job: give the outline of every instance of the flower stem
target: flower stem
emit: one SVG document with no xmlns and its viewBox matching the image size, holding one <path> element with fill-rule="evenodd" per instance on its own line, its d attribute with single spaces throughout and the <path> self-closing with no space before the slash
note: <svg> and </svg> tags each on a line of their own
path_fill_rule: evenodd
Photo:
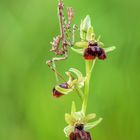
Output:
<svg viewBox="0 0 140 140">
<path fill-rule="evenodd" d="M 84 96 L 83 91 L 79 88 L 77 86 L 76 90 L 82 102 L 83 102 L 84 98 Z"/>
<path fill-rule="evenodd" d="M 88 100 L 89 92 L 90 81 L 92 70 L 94 66 L 95 62 L 95 60 L 93 61 L 85 61 L 86 67 L 86 77 L 87 77 L 85 81 L 84 97 L 83 103 L 82 106 L 82 111 L 85 115 L 86 112 Z"/>
</svg>

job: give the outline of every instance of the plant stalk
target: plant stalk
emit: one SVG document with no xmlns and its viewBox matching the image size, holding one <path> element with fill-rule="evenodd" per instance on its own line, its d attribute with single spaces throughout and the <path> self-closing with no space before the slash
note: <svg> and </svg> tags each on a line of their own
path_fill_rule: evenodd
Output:
<svg viewBox="0 0 140 140">
<path fill-rule="evenodd" d="M 84 98 L 82 106 L 82 111 L 85 115 L 86 114 L 87 104 L 88 104 L 89 90 L 90 83 L 91 75 L 95 62 L 95 60 L 93 61 L 87 61 L 86 59 L 85 63 L 86 67 L 86 76 L 85 85 L 84 94 Z"/>
</svg>

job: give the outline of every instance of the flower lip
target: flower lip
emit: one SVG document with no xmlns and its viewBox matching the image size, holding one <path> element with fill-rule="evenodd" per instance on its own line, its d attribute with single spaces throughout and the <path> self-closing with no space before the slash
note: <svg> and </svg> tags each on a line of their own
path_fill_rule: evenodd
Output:
<svg viewBox="0 0 140 140">
<path fill-rule="evenodd" d="M 94 60 L 97 56 L 98 59 L 102 60 L 106 59 L 106 54 L 103 48 L 99 47 L 98 42 L 93 42 L 95 43 L 89 42 L 88 46 L 89 47 L 84 50 L 84 55 L 83 55 L 86 60 Z"/>
<path fill-rule="evenodd" d="M 71 132 L 69 136 L 69 140 L 91 140 L 91 136 L 89 132 L 85 131 L 84 130 L 84 124 L 79 124 L 75 126 L 74 132 Z"/>
<path fill-rule="evenodd" d="M 64 94 L 55 89 L 55 87 L 54 87 L 52 92 L 54 97 L 58 98 L 64 95 Z M 68 89 L 68 84 L 67 83 L 63 83 L 59 85 L 61 88 Z"/>
<path fill-rule="evenodd" d="M 84 55 L 83 55 L 86 60 L 92 60 L 96 58 L 96 52 L 92 50 L 94 49 L 91 48 L 86 48 L 84 52 Z"/>
<path fill-rule="evenodd" d="M 106 59 L 106 54 L 103 48 L 100 48 L 99 52 L 98 50 L 98 57 L 101 61 L 102 60 Z"/>
</svg>

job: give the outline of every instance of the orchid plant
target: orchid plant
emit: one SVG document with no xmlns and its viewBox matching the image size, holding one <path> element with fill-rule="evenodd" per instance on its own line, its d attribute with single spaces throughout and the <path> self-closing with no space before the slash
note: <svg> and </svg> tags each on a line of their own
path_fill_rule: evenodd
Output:
<svg viewBox="0 0 140 140">
<path fill-rule="evenodd" d="M 62 33 L 55 38 L 54 39 L 52 43 L 51 41 L 52 47 L 51 51 L 53 51 L 57 57 L 51 58 L 53 59 L 46 62 L 48 65 L 55 73 L 57 81 L 58 81 L 58 77 L 62 79 L 64 82 L 59 84 L 54 87 L 52 91 L 52 95 L 57 98 L 73 93 L 77 92 L 79 96 L 81 101 L 81 109 L 77 110 L 75 101 L 72 101 L 71 112 L 65 114 L 65 120 L 68 125 L 64 128 L 64 132 L 66 136 L 67 137 L 71 140 L 92 140 L 92 137 L 89 131 L 91 129 L 98 125 L 102 120 L 102 118 L 101 117 L 95 120 L 97 114 L 93 113 L 87 114 L 86 109 L 87 111 L 87 107 L 89 94 L 90 81 L 92 74 L 93 69 L 95 65 L 95 62 L 99 60 L 104 60 L 107 58 L 107 54 L 115 49 L 115 47 L 114 46 L 106 48 L 105 48 L 103 43 L 100 40 L 100 36 L 96 38 L 96 36 L 92 25 L 91 22 L 90 16 L 88 14 L 81 22 L 80 27 L 79 27 L 75 24 L 71 28 L 72 21 L 74 17 L 74 12 L 72 8 L 73 7 L 67 8 L 67 19 L 64 15 L 64 4 L 62 0 L 59 0 L 58 7 L 58 14 L 60 26 L 60 33 Z M 85 69 L 86 73 L 84 74 L 81 73 L 80 70 L 74 68 L 70 68 L 67 72 L 65 72 L 68 77 L 68 78 L 67 82 L 56 69 L 55 64 L 56 61 L 65 60 L 68 56 L 68 48 L 75 52 L 76 53 L 81 55 L 81 57 L 85 62 Z M 79 41 L 75 41 L 75 31 L 78 30 L 79 34 Z"/>
</svg>

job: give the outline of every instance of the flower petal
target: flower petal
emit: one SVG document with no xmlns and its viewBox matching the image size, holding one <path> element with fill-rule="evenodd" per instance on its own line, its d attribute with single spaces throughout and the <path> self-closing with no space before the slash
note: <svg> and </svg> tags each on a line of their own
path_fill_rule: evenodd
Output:
<svg viewBox="0 0 140 140">
<path fill-rule="evenodd" d="M 77 53 L 83 55 L 84 49 L 76 49 L 72 47 L 71 48 L 72 50 Z"/>
<path fill-rule="evenodd" d="M 107 53 L 115 50 L 117 48 L 115 46 L 111 46 L 113 47 L 103 48 L 105 51 Z"/>
<path fill-rule="evenodd" d="M 56 87 L 55 85 L 55 89 L 61 93 L 64 94 L 68 94 L 73 91 L 73 88 L 70 88 L 66 89 L 61 87 L 57 85 Z"/>
<path fill-rule="evenodd" d="M 93 122 L 89 123 L 86 124 L 84 128 L 86 131 L 92 128 L 93 128 L 99 124 L 99 123 L 104 119 L 100 118 L 99 119 Z"/>
<path fill-rule="evenodd" d="M 83 77 L 82 73 L 78 70 L 74 68 L 70 68 L 69 71 L 72 72 L 77 76 L 77 77 L 79 81 L 82 77 L 83 79 Z"/>
<path fill-rule="evenodd" d="M 76 112 L 72 113 L 72 115 L 75 119 L 77 121 L 83 122 L 83 120 L 85 116 L 83 112 L 79 111 L 80 112 Z"/>
<path fill-rule="evenodd" d="M 86 40 L 89 41 L 94 41 L 95 40 L 95 36 L 94 31 L 92 26 L 90 26 L 87 31 Z"/>
<path fill-rule="evenodd" d="M 77 42 L 73 45 L 76 47 L 81 48 L 87 48 L 88 46 L 88 42 L 86 41 L 79 41 L 81 42 Z M 72 46 L 72 48 L 73 48 L 73 47 Z"/>
<path fill-rule="evenodd" d="M 70 134 L 70 133 L 74 131 L 74 126 L 69 126 L 71 125 L 68 126 L 64 128 L 64 132 L 67 138 Z"/>
<path fill-rule="evenodd" d="M 84 121 L 85 123 L 95 118 L 96 118 L 96 114 L 94 113 L 90 114 L 88 114 L 84 119 Z"/>
<path fill-rule="evenodd" d="M 67 124 L 72 125 L 74 124 L 76 120 L 75 119 L 73 116 L 67 113 L 65 115 L 65 122 L 66 120 Z"/>
<path fill-rule="evenodd" d="M 84 20 L 81 24 L 80 31 L 88 32 L 87 31 L 90 26 L 91 28 L 91 20 L 89 15 L 87 15 Z"/>
</svg>

